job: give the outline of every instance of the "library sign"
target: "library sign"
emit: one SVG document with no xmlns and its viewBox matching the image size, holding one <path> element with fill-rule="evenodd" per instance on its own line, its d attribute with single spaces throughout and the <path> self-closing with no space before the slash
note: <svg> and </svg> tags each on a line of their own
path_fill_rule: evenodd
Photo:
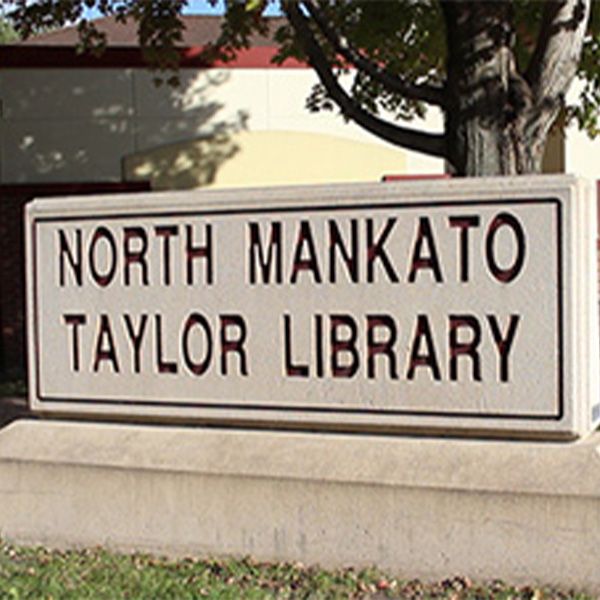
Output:
<svg viewBox="0 0 600 600">
<path fill-rule="evenodd" d="M 34 411 L 64 415 L 105 416 L 367 431 L 410 431 L 572 437 L 592 429 L 598 418 L 598 303 L 596 265 L 596 211 L 582 183 L 568 177 L 501 179 L 131 195 L 34 201 L 27 208 L 29 356 L 31 401 Z"/>
</svg>

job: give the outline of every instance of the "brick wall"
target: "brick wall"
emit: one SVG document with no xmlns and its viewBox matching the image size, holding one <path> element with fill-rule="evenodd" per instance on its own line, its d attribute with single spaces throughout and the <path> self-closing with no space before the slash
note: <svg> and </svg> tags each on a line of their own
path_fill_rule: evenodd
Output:
<svg viewBox="0 0 600 600">
<path fill-rule="evenodd" d="M 37 185 L 0 185 L 0 379 L 10 379 L 16 377 L 24 377 L 26 368 L 25 351 L 25 282 L 23 218 L 25 204 L 31 199 L 40 197 L 123 192 L 146 191 L 150 188 L 147 182 L 130 183 L 41 184 Z"/>
<path fill-rule="evenodd" d="M 4 194 L 0 193 L 0 373 L 4 376 L 21 375 L 24 371 L 24 256 L 22 217 L 24 204 L 28 201 L 29 197 L 20 195 Z"/>
</svg>

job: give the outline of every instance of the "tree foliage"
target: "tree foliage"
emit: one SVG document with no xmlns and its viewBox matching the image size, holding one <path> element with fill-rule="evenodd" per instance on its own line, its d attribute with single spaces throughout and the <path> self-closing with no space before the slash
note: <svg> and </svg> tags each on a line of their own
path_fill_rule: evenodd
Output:
<svg viewBox="0 0 600 600">
<path fill-rule="evenodd" d="M 309 61 L 321 79 L 306 101 L 309 110 L 339 110 L 342 115 L 389 142 L 450 160 L 459 174 L 538 171 L 547 133 L 560 112 L 594 137 L 600 133 L 600 2 L 592 0 L 497 0 L 493 2 L 467 0 L 211 0 L 224 8 L 222 34 L 206 48 L 207 56 L 231 59 L 239 49 L 249 47 L 253 33 L 271 34 L 279 48 L 275 61 L 293 57 Z M 182 12 L 188 4 L 187 0 L 19 0 L 12 2 L 14 23 L 24 37 L 43 27 L 58 27 L 77 22 L 83 47 L 102 50 L 106 39 L 84 16 L 87 7 L 123 21 L 136 20 L 140 43 L 150 64 L 159 69 L 176 69 L 179 55 L 176 48 L 183 38 Z M 431 105 L 445 112 L 445 131 L 434 133 L 413 128 L 408 122 L 422 116 Z M 276 1 L 287 19 L 274 28 L 264 14 L 265 8 Z M 582 83 L 577 102 L 567 106 L 565 94 L 575 75 Z M 489 140 L 480 148 L 474 147 L 474 131 L 489 133 Z M 477 155 L 486 155 L 486 164 L 477 161 Z"/>
<path fill-rule="evenodd" d="M 13 27 L 10 22 L 5 19 L 0 19 L 0 44 L 10 44 L 16 42 L 19 38 L 18 34 Z"/>
</svg>

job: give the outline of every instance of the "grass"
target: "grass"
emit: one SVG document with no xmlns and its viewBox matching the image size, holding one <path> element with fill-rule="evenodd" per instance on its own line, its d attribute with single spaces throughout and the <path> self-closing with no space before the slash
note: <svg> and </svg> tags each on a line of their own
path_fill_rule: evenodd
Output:
<svg viewBox="0 0 600 600">
<path fill-rule="evenodd" d="M 239 560 L 200 560 L 193 558 L 174 560 L 137 554 L 130 555 L 110 553 L 102 549 L 75 551 L 53 551 L 43 548 L 19 548 L 0 541 L 0 599 L 43 599 L 48 600 L 79 599 L 194 599 L 198 598 L 229 599 L 333 599 L 384 598 L 513 599 L 538 600 L 556 598 L 587 599 L 585 595 L 533 587 L 512 587 L 499 582 L 475 584 L 465 577 L 457 577 L 436 583 L 426 584 L 416 580 L 402 581 L 372 569 L 357 571 L 350 569 L 331 571 L 284 563 L 260 563 L 248 558 Z"/>
</svg>

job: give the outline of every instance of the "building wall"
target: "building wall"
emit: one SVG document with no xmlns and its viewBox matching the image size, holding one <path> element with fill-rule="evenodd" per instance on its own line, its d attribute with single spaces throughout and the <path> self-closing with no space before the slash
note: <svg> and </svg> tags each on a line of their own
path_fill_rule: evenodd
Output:
<svg viewBox="0 0 600 600">
<path fill-rule="evenodd" d="M 570 125 L 565 132 L 566 144 L 565 171 L 569 173 L 580 175 L 588 178 L 593 181 L 600 178 L 600 138 L 590 139 L 587 134 L 579 130 L 575 125 Z"/>
<path fill-rule="evenodd" d="M 593 181 L 600 180 L 600 136 L 592 139 L 584 132 L 580 131 L 575 123 L 571 123 L 566 127 L 565 134 L 565 172 L 580 175 L 588 178 Z M 567 104 L 576 104 L 580 93 L 583 87 L 582 82 L 576 81 L 571 87 L 567 96 Z"/>
<path fill-rule="evenodd" d="M 150 180 L 154 189 L 184 189 L 201 185 L 209 185 L 215 187 L 234 187 L 370 181 L 380 180 L 385 173 L 406 173 L 406 153 L 369 143 L 353 141 L 338 136 L 292 131 L 243 131 L 226 140 L 212 139 L 181 142 L 134 154 L 125 159 L 124 166 L 126 179 L 131 181 L 140 180 Z"/>
<path fill-rule="evenodd" d="M 407 152 L 385 143 L 332 113 L 311 114 L 305 108 L 305 99 L 316 78 L 309 69 L 239 69 L 183 70 L 181 88 L 157 87 L 150 73 L 142 69 L 5 69 L 0 75 L 0 96 L 2 112 L 0 123 L 0 178 L 3 183 L 118 181 L 124 176 L 123 157 L 146 157 L 148 152 L 160 152 L 170 145 L 184 142 L 204 146 L 213 153 L 210 157 L 198 155 L 207 165 L 195 181 L 191 173 L 184 183 L 188 187 L 210 183 L 216 185 L 256 185 L 269 182 L 286 182 L 281 173 L 291 174 L 294 183 L 311 183 L 330 176 L 334 181 L 375 180 L 391 168 L 397 172 L 438 173 L 443 171 L 442 161 Z M 164 173 L 161 177 L 161 188 L 170 185 Z M 317 138 L 324 144 L 322 151 L 316 154 Z M 324 164 L 310 166 L 311 162 L 324 158 Z M 173 183 L 180 188 L 182 181 L 178 176 Z M 376 156 L 381 162 L 381 168 L 373 163 Z M 265 165 L 273 174 L 265 177 Z M 350 150 L 350 142 L 358 142 L 354 149 Z M 213 175 L 207 180 L 205 171 Z"/>
<path fill-rule="evenodd" d="M 155 85 L 152 74 L 141 68 L 10 68 L 0 71 L 0 183 L 84 182 L 91 181 L 111 182 L 148 175 L 154 165 L 152 178 L 159 187 L 194 187 L 198 185 L 259 185 L 275 183 L 313 183 L 325 181 L 377 180 L 384 174 L 435 174 L 444 172 L 443 161 L 388 145 L 334 113 L 308 113 L 304 102 L 316 78 L 312 71 L 305 68 L 254 68 L 184 69 L 181 73 L 182 86 L 177 89 Z M 551 171 L 563 170 L 597 179 L 600 148 L 600 140 L 591 141 L 573 126 L 567 129 L 564 149 L 561 140 L 552 146 L 546 164 Z M 441 116 L 430 110 L 425 125 L 430 131 L 441 131 Z"/>
</svg>

